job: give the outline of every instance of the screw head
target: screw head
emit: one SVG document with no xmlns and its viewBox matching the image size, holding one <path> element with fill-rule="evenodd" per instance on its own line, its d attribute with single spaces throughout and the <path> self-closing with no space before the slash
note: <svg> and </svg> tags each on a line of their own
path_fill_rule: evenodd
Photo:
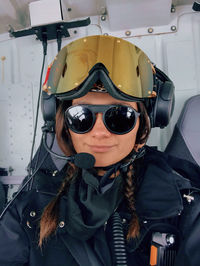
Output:
<svg viewBox="0 0 200 266">
<path fill-rule="evenodd" d="M 175 25 L 173 25 L 172 27 L 171 25 L 171 30 L 174 31 L 178 30 L 177 29 Z"/>
<path fill-rule="evenodd" d="M 153 33 L 154 29 L 153 31 L 153 28 L 148 28 L 148 33 Z"/>
<path fill-rule="evenodd" d="M 30 214 L 31 217 L 35 217 L 36 216 L 36 212 L 35 211 L 31 211 Z"/>
<path fill-rule="evenodd" d="M 62 228 L 65 226 L 64 220 L 63 222 L 62 220 L 59 224 L 59 227 Z"/>
<path fill-rule="evenodd" d="M 130 36 L 131 35 L 131 31 L 127 30 L 125 33 L 126 36 Z"/>
</svg>

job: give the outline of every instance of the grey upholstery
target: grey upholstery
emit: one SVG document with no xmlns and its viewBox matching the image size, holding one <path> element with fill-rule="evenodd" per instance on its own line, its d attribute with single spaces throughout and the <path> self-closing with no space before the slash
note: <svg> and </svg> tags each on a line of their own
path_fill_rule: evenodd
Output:
<svg viewBox="0 0 200 266">
<path fill-rule="evenodd" d="M 42 142 L 36 153 L 32 161 L 32 165 L 33 169 L 37 166 L 40 165 L 40 169 L 48 170 L 53 172 L 57 170 L 57 171 L 61 171 L 63 169 L 67 162 L 65 160 L 56 158 L 56 157 L 47 152 Z M 51 147 L 51 150 L 59 155 L 64 155 L 57 143 L 56 137 L 54 138 L 53 139 L 54 135 L 48 133 L 47 136 L 47 143 L 48 147 Z M 42 166 L 41 164 L 42 161 Z"/>
<path fill-rule="evenodd" d="M 51 158 L 54 163 L 56 167 L 59 171 L 63 169 L 63 168 L 66 164 L 66 161 L 61 159 L 57 158 L 54 156 L 50 154 Z M 57 154 L 60 155 L 64 156 L 64 154 L 58 145 L 56 138 L 55 136 L 53 143 L 52 148 L 51 150 Z M 52 142 L 51 138 L 50 133 L 47 137 L 47 143 L 49 147 L 51 144 L 51 140 Z"/>
<path fill-rule="evenodd" d="M 173 134 L 166 148 L 165 152 L 176 157 L 187 160 L 191 162 L 200 166 L 200 95 L 195 95 L 187 100 L 183 108 L 179 118 L 175 126 Z"/>
</svg>

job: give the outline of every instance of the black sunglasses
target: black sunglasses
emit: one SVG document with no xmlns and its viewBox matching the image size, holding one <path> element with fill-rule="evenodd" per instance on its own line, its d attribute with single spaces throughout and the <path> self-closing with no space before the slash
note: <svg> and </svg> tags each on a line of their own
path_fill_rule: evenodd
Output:
<svg viewBox="0 0 200 266">
<path fill-rule="evenodd" d="M 131 131 L 135 126 L 138 117 L 139 117 L 140 113 L 130 106 L 124 105 L 90 105 L 85 104 L 81 105 L 77 105 L 69 107 L 65 112 L 65 122 L 70 129 L 74 132 L 79 134 L 83 134 L 89 132 L 93 127 L 95 123 L 96 119 L 96 113 L 103 113 L 103 121 L 106 128 L 112 133 L 120 135 L 125 134 Z"/>
</svg>

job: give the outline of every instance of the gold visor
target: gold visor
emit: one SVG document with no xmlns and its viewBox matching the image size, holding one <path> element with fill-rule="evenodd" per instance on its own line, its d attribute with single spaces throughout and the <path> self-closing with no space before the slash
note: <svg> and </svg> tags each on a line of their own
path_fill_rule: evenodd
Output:
<svg viewBox="0 0 200 266">
<path fill-rule="evenodd" d="M 47 84 L 48 92 L 54 94 L 61 94 L 69 92 L 81 85 L 88 76 L 90 71 L 95 64 L 101 63 L 105 66 L 109 73 L 109 77 L 117 88 L 122 92 L 127 95 L 139 98 L 146 98 L 155 96 L 153 93 L 153 74 L 151 62 L 144 52 L 136 46 L 129 42 L 119 38 L 108 36 L 103 36 L 100 35 L 96 36 L 90 36 L 73 41 L 63 48 L 58 54 L 52 64 Z"/>
</svg>

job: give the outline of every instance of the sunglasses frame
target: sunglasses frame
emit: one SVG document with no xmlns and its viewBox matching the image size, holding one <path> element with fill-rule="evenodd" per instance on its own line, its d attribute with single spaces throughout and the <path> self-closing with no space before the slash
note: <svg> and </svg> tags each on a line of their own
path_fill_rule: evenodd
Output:
<svg viewBox="0 0 200 266">
<path fill-rule="evenodd" d="M 90 131 L 91 131 L 95 124 L 96 120 L 96 114 L 98 113 L 102 113 L 103 115 L 102 120 L 103 118 L 103 122 L 108 131 L 114 134 L 121 135 L 127 134 L 128 133 L 135 127 L 137 120 L 140 115 L 140 113 L 131 106 L 127 105 L 118 104 L 108 105 L 99 105 L 81 104 L 77 104 L 79 105 L 74 105 L 69 107 L 65 112 L 65 122 L 70 129 L 74 132 L 78 134 L 84 134 L 89 132 Z M 105 119 L 105 115 L 107 111 L 114 107 L 118 107 L 118 106 L 122 107 L 126 107 L 130 109 L 134 112 L 135 117 L 135 121 L 132 127 L 128 130 L 122 133 L 111 130 L 106 123 Z M 69 110 L 78 106 L 83 107 L 89 109 L 92 114 L 93 120 L 92 124 L 91 125 L 87 131 L 81 132 L 77 130 L 72 129 L 67 119 L 67 113 Z"/>
</svg>

